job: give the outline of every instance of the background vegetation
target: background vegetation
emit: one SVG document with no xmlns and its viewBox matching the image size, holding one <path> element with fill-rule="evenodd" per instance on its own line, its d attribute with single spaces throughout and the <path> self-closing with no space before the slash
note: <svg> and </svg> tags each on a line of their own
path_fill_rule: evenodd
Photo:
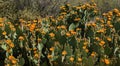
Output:
<svg viewBox="0 0 120 66">
<path fill-rule="evenodd" d="M 64 4 L 67 3 L 69 3 L 73 5 L 78 5 L 80 3 L 85 3 L 91 1 L 89 0 L 0 0 L 0 16 L 2 17 L 6 17 L 10 19 L 15 20 L 19 18 L 24 18 L 29 20 L 30 19 L 34 19 L 38 17 L 38 16 L 41 17 L 45 17 L 49 15 L 56 16 L 57 16 L 60 10 L 59 7 Z M 114 8 L 120 8 L 119 3 L 120 5 L 120 0 L 95 0 L 95 1 L 101 12 L 106 12 Z"/>
</svg>

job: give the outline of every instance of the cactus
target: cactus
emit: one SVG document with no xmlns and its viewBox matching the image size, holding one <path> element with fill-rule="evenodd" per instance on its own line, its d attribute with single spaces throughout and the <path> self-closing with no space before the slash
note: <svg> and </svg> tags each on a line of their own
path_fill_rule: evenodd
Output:
<svg viewBox="0 0 120 66">
<path fill-rule="evenodd" d="M 15 24 L 14 22 L 8 22 L 10 21 L 6 18 L 0 18 L 0 48 L 2 48 L 5 52 L 5 59 L 3 60 L 5 65 L 12 66 L 12 65 L 21 66 L 27 65 L 32 66 L 60 66 L 65 65 L 74 66 L 72 65 L 79 66 L 112 66 L 119 65 L 120 55 L 119 57 L 120 51 L 120 45 L 119 47 L 120 39 L 120 20 L 119 22 L 120 16 L 120 10 L 116 9 L 114 9 L 108 12 L 101 14 L 98 10 L 96 4 L 93 2 L 89 2 L 91 3 L 82 4 L 73 7 L 68 4 L 65 4 L 67 5 L 61 7 L 60 15 L 55 18 L 51 16 L 35 20 L 27 21 L 24 19 L 20 19 L 19 21 L 20 25 Z M 0 53 L 2 53 L 1 49 Z"/>
</svg>

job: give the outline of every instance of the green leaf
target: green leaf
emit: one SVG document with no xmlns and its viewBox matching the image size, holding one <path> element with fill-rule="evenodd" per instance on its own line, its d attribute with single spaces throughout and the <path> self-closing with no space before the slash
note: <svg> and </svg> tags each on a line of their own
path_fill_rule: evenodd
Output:
<svg viewBox="0 0 120 66">
<path fill-rule="evenodd" d="M 48 66 L 47 63 L 48 62 L 44 62 L 41 66 Z"/>
<path fill-rule="evenodd" d="M 66 40 L 66 36 L 62 36 L 60 31 L 59 31 L 54 34 L 56 35 L 55 38 L 58 39 L 56 40 L 60 42 L 60 44 L 65 44 L 67 39 Z"/>
<path fill-rule="evenodd" d="M 2 29 L 0 27 L 0 35 L 2 35 Z"/>
<path fill-rule="evenodd" d="M 105 54 L 108 55 L 112 52 L 111 51 L 110 47 L 106 46 L 105 49 Z"/>
<path fill-rule="evenodd" d="M 90 27 L 88 30 L 87 28 L 86 36 L 92 38 L 94 37 L 94 32 Z"/>
<path fill-rule="evenodd" d="M 72 30 L 73 30 L 77 27 L 76 26 L 73 22 L 69 27 L 69 31 Z"/>
<path fill-rule="evenodd" d="M 38 46 L 37 46 L 39 51 L 41 52 L 43 47 L 45 46 L 41 43 L 39 43 Z"/>
<path fill-rule="evenodd" d="M 93 57 L 90 56 L 89 58 L 84 57 L 83 60 L 84 64 L 85 62 L 84 66 L 94 66 L 94 61 L 95 61 Z"/>
<path fill-rule="evenodd" d="M 114 25 L 116 31 L 118 32 L 120 29 L 120 22 L 116 22 Z"/>
<path fill-rule="evenodd" d="M 10 29 L 9 25 L 5 25 L 5 32 L 6 30 L 7 34 L 10 34 L 11 33 L 11 29 Z"/>
<path fill-rule="evenodd" d="M 77 46 L 77 41 L 74 36 L 73 36 L 68 43 L 72 46 L 75 51 L 76 44 Z"/>
<path fill-rule="evenodd" d="M 7 48 L 6 44 L 2 44 L 1 47 L 5 50 L 7 50 Z"/>
<path fill-rule="evenodd" d="M 22 66 L 26 63 L 25 62 L 24 58 L 20 58 L 19 63 L 20 66 Z"/>
<path fill-rule="evenodd" d="M 45 38 L 44 39 L 43 37 L 42 42 L 44 45 L 47 41 L 47 39 Z"/>
</svg>

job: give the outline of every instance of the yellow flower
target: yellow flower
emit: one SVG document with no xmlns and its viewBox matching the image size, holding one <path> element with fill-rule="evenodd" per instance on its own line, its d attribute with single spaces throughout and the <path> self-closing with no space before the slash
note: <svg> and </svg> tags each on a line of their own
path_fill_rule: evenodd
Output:
<svg viewBox="0 0 120 66">
<path fill-rule="evenodd" d="M 68 53 L 64 50 L 62 53 L 62 55 L 66 55 Z"/>
<path fill-rule="evenodd" d="M 24 41 L 24 37 L 23 36 L 19 36 L 19 38 L 18 39 L 22 41 L 23 39 Z"/>
<path fill-rule="evenodd" d="M 9 38 L 8 40 L 4 41 L 8 44 L 12 43 L 12 42 Z"/>
<path fill-rule="evenodd" d="M 82 60 L 82 58 L 78 58 L 78 61 L 81 62 Z"/>
<path fill-rule="evenodd" d="M 104 16 L 106 16 L 106 13 L 101 14 Z"/>
<path fill-rule="evenodd" d="M 40 38 L 38 38 L 37 41 L 40 42 L 43 40 Z"/>
<path fill-rule="evenodd" d="M 107 21 L 107 25 L 110 25 L 112 23 L 109 21 Z"/>
<path fill-rule="evenodd" d="M 90 24 L 94 27 L 96 27 L 96 24 L 94 23 Z"/>
<path fill-rule="evenodd" d="M 66 8 L 65 7 L 65 6 L 61 6 L 60 9 Z"/>
<path fill-rule="evenodd" d="M 75 31 L 71 31 L 71 34 L 74 35 L 77 33 Z"/>
<path fill-rule="evenodd" d="M 77 5 L 76 9 L 80 9 L 82 7 L 78 6 Z"/>
<path fill-rule="evenodd" d="M 47 56 L 49 59 L 52 58 L 52 55 L 48 54 L 48 56 Z"/>
<path fill-rule="evenodd" d="M 4 22 L 4 18 L 0 18 L 0 22 Z"/>
<path fill-rule="evenodd" d="M 85 41 L 83 44 L 84 44 L 85 46 L 89 43 Z"/>
<path fill-rule="evenodd" d="M 60 19 L 63 19 L 65 17 L 63 16 L 59 16 Z"/>
<path fill-rule="evenodd" d="M 66 29 L 66 26 L 65 25 L 61 25 L 62 30 L 63 29 Z"/>
<path fill-rule="evenodd" d="M 15 58 L 15 57 L 11 55 L 11 56 L 8 57 L 9 60 L 14 60 Z"/>
<path fill-rule="evenodd" d="M 118 13 L 119 13 L 119 10 L 115 8 L 113 11 L 113 12 Z"/>
<path fill-rule="evenodd" d="M 69 2 L 67 5 L 68 6 L 70 6 Z"/>
<path fill-rule="evenodd" d="M 88 53 L 90 51 L 87 49 L 84 50 Z"/>
<path fill-rule="evenodd" d="M 74 21 L 80 21 L 80 18 L 75 18 Z"/>
<path fill-rule="evenodd" d="M 64 15 L 68 14 L 65 12 L 60 13 L 63 15 Z"/>
<path fill-rule="evenodd" d="M 70 57 L 70 61 L 73 62 L 74 60 L 74 58 L 72 57 Z"/>
<path fill-rule="evenodd" d="M 18 63 L 17 62 L 17 60 L 15 59 L 10 61 L 14 64 Z"/>
<path fill-rule="evenodd" d="M 99 21 L 102 23 L 104 23 L 104 20 L 102 19 Z"/>
<path fill-rule="evenodd" d="M 104 28 L 101 29 L 96 32 L 101 33 L 103 33 L 107 30 Z"/>
<path fill-rule="evenodd" d="M 98 42 L 100 39 L 99 37 L 95 37 L 95 38 Z"/>
<path fill-rule="evenodd" d="M 77 31 L 82 30 L 80 28 L 76 28 Z"/>
<path fill-rule="evenodd" d="M 108 13 L 111 17 L 113 14 L 110 10 Z"/>
<path fill-rule="evenodd" d="M 109 25 L 110 28 L 113 28 L 113 25 Z"/>
<path fill-rule="evenodd" d="M 109 17 L 108 20 L 112 20 L 113 19 Z"/>
<path fill-rule="evenodd" d="M 107 37 L 107 40 L 109 41 L 113 40 L 109 37 Z"/>
<path fill-rule="evenodd" d="M 96 53 L 97 52 L 92 52 L 91 56 L 94 57 L 95 57 Z"/>
<path fill-rule="evenodd" d="M 67 37 L 70 37 L 71 35 L 68 31 L 66 34 Z"/>
<path fill-rule="evenodd" d="M 120 13 L 118 13 L 117 16 L 120 17 Z"/>
<path fill-rule="evenodd" d="M 37 53 L 35 53 L 34 57 L 37 58 L 39 58 L 39 54 Z"/>
<path fill-rule="evenodd" d="M 3 24 L 0 24 L 0 27 L 3 27 Z"/>
<path fill-rule="evenodd" d="M 48 50 L 53 51 L 54 51 L 54 47 L 52 47 Z"/>
<path fill-rule="evenodd" d="M 50 37 L 54 37 L 56 35 L 54 33 L 50 33 L 49 35 Z"/>
<path fill-rule="evenodd" d="M 22 22 L 26 22 L 22 19 L 19 19 L 19 22 L 24 23 Z"/>
<path fill-rule="evenodd" d="M 3 35 L 5 36 L 7 34 L 5 30 L 2 34 Z"/>
<path fill-rule="evenodd" d="M 10 66 L 10 64 L 5 65 L 8 66 Z"/>
<path fill-rule="evenodd" d="M 87 25 L 88 27 L 92 25 L 90 24 L 89 22 Z"/>
<path fill-rule="evenodd" d="M 108 64 L 106 65 L 110 64 L 110 60 L 108 59 L 104 59 L 105 64 Z"/>
<path fill-rule="evenodd" d="M 46 33 L 43 29 L 41 32 L 44 36 Z"/>
<path fill-rule="evenodd" d="M 98 11 L 96 10 L 92 11 L 96 14 Z"/>
<path fill-rule="evenodd" d="M 99 45 L 102 46 L 106 43 L 102 40 L 103 41 L 100 41 Z"/>
<path fill-rule="evenodd" d="M 36 24 L 32 24 L 29 26 L 30 28 L 31 33 L 33 30 L 34 32 L 34 30 L 36 26 Z"/>
<path fill-rule="evenodd" d="M 86 46 L 81 47 L 84 49 L 86 49 Z"/>
<path fill-rule="evenodd" d="M 14 44 L 12 43 L 8 45 L 12 48 L 14 47 Z"/>
<path fill-rule="evenodd" d="M 36 21 L 38 20 L 33 20 L 34 23 L 38 22 Z"/>
<path fill-rule="evenodd" d="M 98 17 L 96 17 L 97 22 L 99 20 L 101 19 Z"/>
<path fill-rule="evenodd" d="M 62 27 L 58 26 L 57 25 L 57 29 L 60 29 Z"/>
</svg>

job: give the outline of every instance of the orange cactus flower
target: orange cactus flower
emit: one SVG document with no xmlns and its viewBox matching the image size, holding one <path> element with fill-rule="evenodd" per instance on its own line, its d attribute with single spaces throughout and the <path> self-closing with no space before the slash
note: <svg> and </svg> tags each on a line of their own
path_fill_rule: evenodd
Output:
<svg viewBox="0 0 120 66">
<path fill-rule="evenodd" d="M 47 56 L 49 59 L 52 58 L 52 55 L 48 54 L 48 56 Z"/>
<path fill-rule="evenodd" d="M 104 59 L 105 64 L 108 64 L 106 65 L 110 64 L 110 60 L 108 59 Z"/>
<path fill-rule="evenodd" d="M 34 57 L 37 58 L 39 58 L 39 54 L 37 53 L 35 53 Z"/>
<path fill-rule="evenodd" d="M 19 36 L 19 38 L 18 39 L 22 41 L 23 39 L 24 41 L 24 37 L 23 36 Z"/>
<path fill-rule="evenodd" d="M 87 49 L 84 50 L 88 53 L 90 51 Z"/>
<path fill-rule="evenodd" d="M 12 48 L 14 47 L 14 44 L 12 43 L 8 45 Z"/>
<path fill-rule="evenodd" d="M 15 57 L 11 55 L 11 56 L 8 57 L 9 60 L 14 60 L 15 58 Z"/>
<path fill-rule="evenodd" d="M 12 42 L 9 38 L 8 40 L 4 41 L 8 44 L 12 43 Z"/>
<path fill-rule="evenodd" d="M 53 51 L 54 51 L 54 47 L 52 47 L 48 50 Z"/>
<path fill-rule="evenodd" d="M 84 49 L 86 49 L 86 46 L 81 47 Z"/>
<path fill-rule="evenodd" d="M 31 24 L 30 26 L 30 30 L 31 32 L 34 31 L 34 30 L 36 26 L 36 24 Z"/>
<path fill-rule="evenodd" d="M 93 57 L 97 56 L 96 55 L 96 52 L 92 52 L 91 55 Z"/>
<path fill-rule="evenodd" d="M 66 34 L 67 37 L 70 37 L 71 35 L 68 31 Z"/>
<path fill-rule="evenodd" d="M 98 42 L 100 39 L 99 37 L 95 37 L 95 38 Z"/>
<path fill-rule="evenodd" d="M 116 13 L 119 13 L 119 10 L 115 8 L 113 11 Z"/>
<path fill-rule="evenodd" d="M 62 53 L 62 55 L 66 55 L 68 53 L 64 50 Z"/>
<path fill-rule="evenodd" d="M 80 21 L 80 18 L 75 18 L 74 21 Z"/>
<path fill-rule="evenodd" d="M 0 18 L 0 22 L 4 22 L 4 18 Z"/>
<path fill-rule="evenodd" d="M 61 25 L 62 30 L 63 29 L 66 29 L 66 26 L 65 25 Z"/>
<path fill-rule="evenodd" d="M 17 60 L 11 60 L 12 63 L 15 64 L 17 63 Z"/>
<path fill-rule="evenodd" d="M 43 40 L 40 38 L 38 38 L 37 41 L 40 42 Z"/>
<path fill-rule="evenodd" d="M 108 42 L 109 41 L 111 41 L 113 40 L 109 37 L 107 37 Z"/>
<path fill-rule="evenodd" d="M 3 27 L 3 24 L 0 24 L 0 27 Z"/>
<path fill-rule="evenodd" d="M 6 35 L 7 34 L 5 30 L 2 34 L 2 35 Z"/>
<path fill-rule="evenodd" d="M 106 43 L 102 40 L 103 41 L 100 41 L 99 45 L 102 46 Z"/>
<path fill-rule="evenodd" d="M 54 37 L 56 35 L 54 33 L 50 33 L 49 35 L 50 37 Z"/>
<path fill-rule="evenodd" d="M 82 60 L 82 58 L 78 58 L 78 61 L 81 62 Z"/>
<path fill-rule="evenodd" d="M 70 57 L 70 61 L 73 62 L 74 60 L 74 58 L 72 57 Z"/>
</svg>

